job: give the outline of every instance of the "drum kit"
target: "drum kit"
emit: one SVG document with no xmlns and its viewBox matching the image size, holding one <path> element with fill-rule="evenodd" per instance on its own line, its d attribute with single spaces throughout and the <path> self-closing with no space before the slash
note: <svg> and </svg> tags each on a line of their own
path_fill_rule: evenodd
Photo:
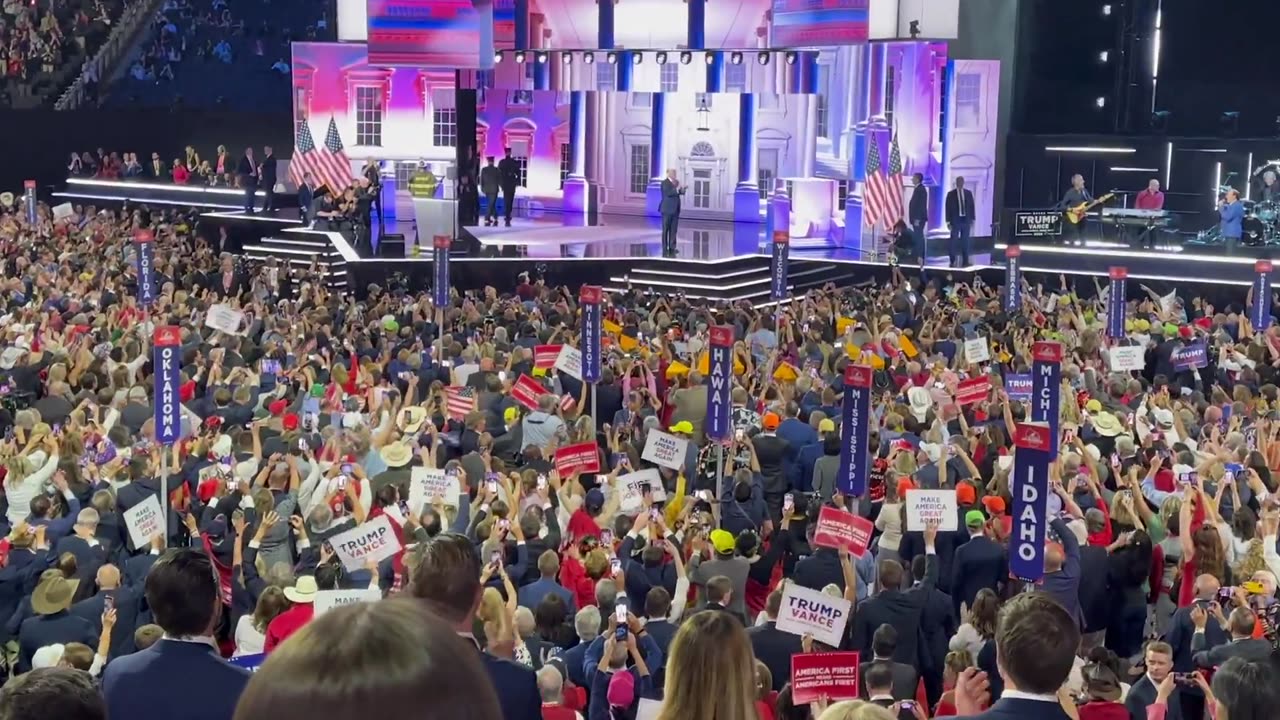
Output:
<svg viewBox="0 0 1280 720">
<path fill-rule="evenodd" d="M 1280 245 L 1280 203 L 1244 200 L 1245 217 L 1242 223 L 1242 244 L 1253 247 L 1268 245 Z"/>
</svg>

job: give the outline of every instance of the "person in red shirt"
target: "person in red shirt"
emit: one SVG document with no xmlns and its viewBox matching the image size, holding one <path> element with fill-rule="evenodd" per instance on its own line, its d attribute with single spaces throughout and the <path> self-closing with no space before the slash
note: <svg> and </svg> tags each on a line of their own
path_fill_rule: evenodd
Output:
<svg viewBox="0 0 1280 720">
<path fill-rule="evenodd" d="M 1135 196 L 1134 205 L 1134 209 L 1145 210 L 1163 210 L 1165 199 L 1164 193 L 1160 189 L 1160 181 L 1154 178 L 1149 181 L 1147 188 L 1141 191 Z"/>
<path fill-rule="evenodd" d="M 284 589 L 284 595 L 294 605 L 271 621 L 267 628 L 264 651 L 269 654 L 282 642 L 295 632 L 312 620 L 314 612 L 314 601 L 318 588 L 316 578 L 312 575 L 304 575 L 297 578 L 295 585 Z"/>
</svg>

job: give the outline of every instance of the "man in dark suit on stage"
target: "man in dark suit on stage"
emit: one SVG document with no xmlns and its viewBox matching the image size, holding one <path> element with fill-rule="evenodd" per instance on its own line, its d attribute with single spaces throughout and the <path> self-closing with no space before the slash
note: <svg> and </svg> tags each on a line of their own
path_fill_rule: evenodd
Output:
<svg viewBox="0 0 1280 720">
<path fill-rule="evenodd" d="M 955 188 L 947 194 L 945 202 L 945 218 L 951 233 L 949 247 L 950 263 L 951 267 L 967 267 L 969 263 L 969 243 L 975 209 L 972 193 L 964 187 L 964 177 L 957 176 L 955 180 Z M 962 263 L 957 264 L 957 257 L 962 258 Z"/>
<path fill-rule="evenodd" d="M 265 193 L 265 198 L 262 212 L 276 212 L 274 190 L 277 180 L 277 161 L 270 146 L 264 146 L 264 157 L 259 167 L 259 179 Z"/>
<path fill-rule="evenodd" d="M 500 176 L 500 182 L 503 198 L 505 225 L 509 227 L 511 223 L 514 206 L 516 189 L 519 185 L 520 173 L 520 167 L 518 161 L 513 157 L 511 148 L 506 148 L 504 157 L 498 164 L 498 169 Z"/>
<path fill-rule="evenodd" d="M 920 173 L 914 173 L 913 178 L 913 187 L 908 209 L 908 218 L 915 240 L 914 254 L 918 254 L 922 261 L 927 258 L 927 230 L 929 197 L 928 188 L 923 185 L 924 176 Z"/>
<path fill-rule="evenodd" d="M 458 634 L 473 641 L 472 626 L 475 614 L 481 600 L 483 588 L 480 583 L 481 563 L 475 548 L 466 536 L 452 532 L 439 534 L 431 542 L 418 546 L 418 571 L 413 574 L 409 588 L 409 594 L 424 601 L 433 612 L 454 625 Z M 541 720 L 542 706 L 534 672 L 531 668 L 484 653 L 477 643 L 476 649 L 489 676 L 501 706 L 504 720 Z"/>
<path fill-rule="evenodd" d="M 659 209 L 662 217 L 662 244 L 664 253 L 674 253 L 677 245 L 676 239 L 683 195 L 685 190 L 677 178 L 675 169 L 668 169 L 666 175 L 661 184 L 661 200 Z"/>
<path fill-rule="evenodd" d="M 1005 684 L 1002 696 L 984 712 L 981 708 L 989 701 L 989 680 L 985 673 L 974 668 L 964 670 L 958 679 L 955 691 L 957 711 L 962 720 L 1067 720 L 1070 716 L 1063 710 L 1057 694 L 1072 670 L 1080 638 L 1078 624 L 1075 618 L 1050 596 L 1041 592 L 1018 594 L 1004 605 L 996 637 L 999 671 Z"/>
<path fill-rule="evenodd" d="M 315 198 L 314 181 L 312 173 L 304 173 L 302 184 L 298 188 L 299 217 L 304 227 L 308 226 L 314 218 L 312 214 L 312 204 Z"/>
<path fill-rule="evenodd" d="M 259 166 L 255 161 L 252 148 L 246 148 L 245 153 L 238 162 L 237 173 L 241 186 L 245 193 L 244 198 L 244 212 L 250 215 L 254 214 L 255 202 L 255 194 L 258 183 Z"/>
</svg>

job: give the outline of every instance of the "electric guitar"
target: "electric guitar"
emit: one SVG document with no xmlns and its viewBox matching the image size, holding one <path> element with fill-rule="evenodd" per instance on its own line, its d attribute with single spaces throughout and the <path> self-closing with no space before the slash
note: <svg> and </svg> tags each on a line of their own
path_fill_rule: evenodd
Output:
<svg viewBox="0 0 1280 720">
<path fill-rule="evenodd" d="M 1109 193 L 1089 202 L 1080 203 L 1079 205 L 1066 209 L 1065 214 L 1067 220 L 1073 224 L 1077 224 L 1084 220 L 1089 210 L 1096 206 L 1108 201 L 1114 197 L 1114 193 Z"/>
</svg>

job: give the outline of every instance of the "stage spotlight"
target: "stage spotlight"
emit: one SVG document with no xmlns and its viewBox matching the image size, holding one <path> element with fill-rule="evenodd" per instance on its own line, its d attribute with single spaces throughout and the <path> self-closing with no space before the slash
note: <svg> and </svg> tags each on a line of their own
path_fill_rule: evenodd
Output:
<svg viewBox="0 0 1280 720">
<path fill-rule="evenodd" d="M 517 51 L 514 55 L 515 63 L 524 63 L 526 59 L 526 54 L 522 51 Z"/>
<path fill-rule="evenodd" d="M 543 52 L 537 52 L 535 55 L 536 62 L 541 63 L 545 63 L 548 58 L 547 53 Z"/>
<path fill-rule="evenodd" d="M 606 54 L 606 59 L 609 64 L 616 64 L 618 60 L 617 53 L 611 51 Z"/>
<path fill-rule="evenodd" d="M 686 51 L 680 53 L 680 60 L 681 64 L 687 65 L 691 63 L 692 59 L 692 53 Z"/>
<path fill-rule="evenodd" d="M 635 52 L 632 54 L 633 64 L 638 65 L 642 64 L 643 60 L 643 52 Z"/>
<path fill-rule="evenodd" d="M 785 56 L 786 63 L 789 65 L 794 65 L 797 61 L 797 53 L 793 52 L 788 52 Z"/>
<path fill-rule="evenodd" d="M 704 56 L 705 62 L 708 66 L 715 62 L 715 54 L 712 52 L 707 52 Z"/>
<path fill-rule="evenodd" d="M 1109 50 L 1104 50 L 1099 53 L 1099 61 L 1106 64 L 1109 60 Z"/>
<path fill-rule="evenodd" d="M 504 58 L 504 52 L 500 50 L 494 53 L 494 62 L 495 64 L 503 62 Z"/>
<path fill-rule="evenodd" d="M 562 56 L 562 63 L 567 65 L 573 62 L 573 52 L 563 52 L 561 58 Z"/>
<path fill-rule="evenodd" d="M 770 60 L 770 54 L 767 52 L 759 52 L 757 58 L 759 65 L 767 65 Z"/>
<path fill-rule="evenodd" d="M 741 65 L 743 61 L 743 53 L 734 51 L 736 52 L 731 53 L 730 62 L 735 65 Z"/>
<path fill-rule="evenodd" d="M 1105 16 L 1110 16 L 1112 13 L 1112 4 L 1104 4 L 1102 7 L 1102 14 Z"/>
<path fill-rule="evenodd" d="M 583 62 L 586 64 L 594 64 L 594 53 L 590 52 L 585 52 L 583 56 Z"/>
<path fill-rule="evenodd" d="M 666 51 L 661 51 L 655 54 L 655 60 L 657 64 L 662 65 L 666 64 L 668 57 Z"/>
<path fill-rule="evenodd" d="M 1095 99 L 1095 106 L 1098 108 L 1104 108 L 1106 104 L 1106 98 L 1101 96 L 1100 96 Z"/>
</svg>

